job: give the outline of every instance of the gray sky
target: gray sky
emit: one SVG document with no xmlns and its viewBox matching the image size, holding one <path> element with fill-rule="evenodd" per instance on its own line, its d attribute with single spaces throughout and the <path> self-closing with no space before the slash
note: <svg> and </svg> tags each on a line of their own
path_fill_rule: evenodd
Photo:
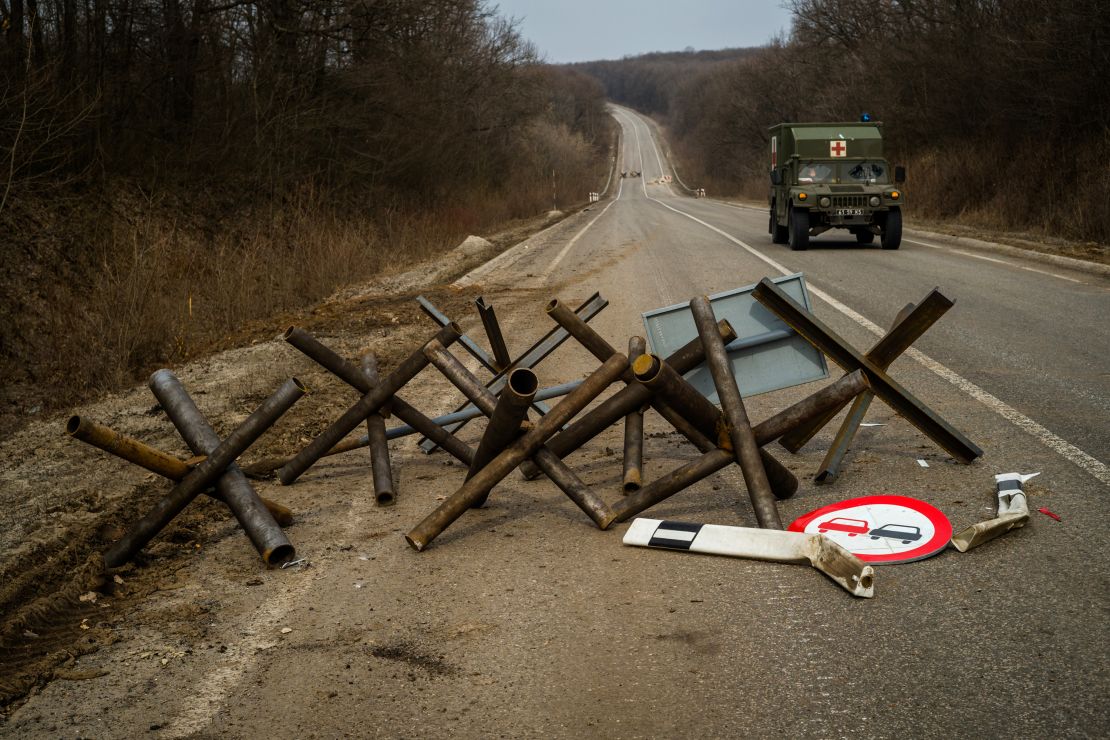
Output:
<svg viewBox="0 0 1110 740">
<path fill-rule="evenodd" d="M 489 0 L 500 7 L 501 15 L 520 19 L 519 28 L 523 36 L 532 41 L 548 62 L 558 63 L 610 59 L 654 51 L 676 51 L 691 47 L 700 50 L 763 45 L 780 31 L 789 32 L 790 14 L 780 7 L 780 0 Z"/>
</svg>

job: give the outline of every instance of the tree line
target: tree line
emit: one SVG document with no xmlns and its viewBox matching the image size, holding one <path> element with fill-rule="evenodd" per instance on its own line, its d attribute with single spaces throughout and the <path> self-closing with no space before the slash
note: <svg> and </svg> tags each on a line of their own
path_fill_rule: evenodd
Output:
<svg viewBox="0 0 1110 740">
<path fill-rule="evenodd" d="M 1071 238 L 1110 242 L 1110 99 L 1103 92 L 1100 70 L 1110 69 L 1110 16 L 1096 0 L 899 0 L 877 3 L 864 0 L 789 0 L 793 20 L 791 34 L 760 48 L 713 53 L 654 55 L 578 66 L 603 82 L 613 99 L 659 115 L 669 128 L 688 174 L 713 190 L 757 197 L 765 192 L 767 127 L 782 121 L 857 120 L 863 111 L 882 121 L 890 155 L 909 167 L 910 208 L 925 216 L 962 219 L 987 226 L 1041 230 Z"/>
<path fill-rule="evenodd" d="M 5 410 L 71 403 L 101 390 L 127 384 L 155 367 L 217 349 L 250 322 L 326 299 L 337 286 L 433 257 L 472 233 L 486 234 L 504 224 L 584 201 L 605 182 L 615 135 L 600 82 L 582 72 L 541 65 L 531 44 L 486 0 L 0 0 L 0 293 L 5 320 L 0 326 L 0 374 L 10 381 L 0 392 L 0 430 Z"/>
</svg>

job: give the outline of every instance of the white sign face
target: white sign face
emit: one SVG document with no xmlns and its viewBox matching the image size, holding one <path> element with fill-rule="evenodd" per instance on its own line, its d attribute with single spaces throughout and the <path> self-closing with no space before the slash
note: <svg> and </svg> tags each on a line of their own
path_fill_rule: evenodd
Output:
<svg viewBox="0 0 1110 740">
<path fill-rule="evenodd" d="M 847 147 L 845 141 L 837 139 L 829 141 L 830 149 L 830 157 L 838 158 L 839 157 L 847 157 Z"/>
<path fill-rule="evenodd" d="M 951 526 L 944 514 L 925 502 L 903 496 L 870 496 L 847 501 L 810 512 L 792 523 L 788 529 L 813 534 L 824 534 L 865 562 L 876 564 L 905 562 L 925 558 L 938 552 L 946 546 L 952 535 Z"/>
</svg>

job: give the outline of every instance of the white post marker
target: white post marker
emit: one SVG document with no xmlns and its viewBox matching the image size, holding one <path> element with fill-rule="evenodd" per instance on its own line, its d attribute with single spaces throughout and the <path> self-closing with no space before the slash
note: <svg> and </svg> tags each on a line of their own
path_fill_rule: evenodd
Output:
<svg viewBox="0 0 1110 740">
<path fill-rule="evenodd" d="M 1024 527 L 1029 519 L 1029 511 L 1026 497 L 1022 487 L 1022 483 L 1040 474 L 1004 473 L 995 476 L 998 501 L 997 518 L 974 524 L 952 537 L 952 544 L 959 552 L 965 552 L 998 537 L 1012 529 Z"/>
<path fill-rule="evenodd" d="M 823 535 L 774 530 L 636 518 L 630 525 L 623 538 L 623 543 L 629 545 L 695 552 L 794 564 L 808 564 L 823 573 L 854 596 L 870 598 L 874 595 L 874 570 L 838 544 Z"/>
</svg>

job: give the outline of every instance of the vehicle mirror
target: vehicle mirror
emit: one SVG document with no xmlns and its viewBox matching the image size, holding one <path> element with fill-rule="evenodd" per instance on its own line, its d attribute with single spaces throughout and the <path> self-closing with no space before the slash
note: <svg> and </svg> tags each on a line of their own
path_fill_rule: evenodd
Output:
<svg viewBox="0 0 1110 740">
<path fill-rule="evenodd" d="M 770 172 L 770 179 L 772 184 L 776 186 L 782 184 L 782 174 L 780 170 L 776 169 Z"/>
<path fill-rule="evenodd" d="M 905 182 L 906 176 L 906 171 L 904 166 L 899 165 L 895 167 L 895 171 L 894 176 L 895 183 L 900 184 Z"/>
</svg>

